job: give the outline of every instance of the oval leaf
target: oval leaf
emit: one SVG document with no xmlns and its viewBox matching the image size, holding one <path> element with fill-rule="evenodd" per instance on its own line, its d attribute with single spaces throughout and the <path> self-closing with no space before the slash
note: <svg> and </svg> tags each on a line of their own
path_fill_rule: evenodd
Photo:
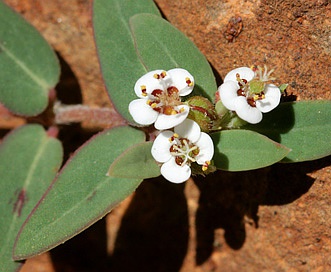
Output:
<svg viewBox="0 0 331 272">
<path fill-rule="evenodd" d="M 60 72 L 59 64 L 54 52 L 34 27 L 25 21 L 21 16 L 17 14 L 1 1 L 0 4 L 0 67 L 6 69 L 1 69 L 0 78 L 0 100 L 8 109 L 17 114 L 29 116 L 36 115 L 42 112 L 48 104 L 48 91 L 53 88 L 58 81 Z"/>
<path fill-rule="evenodd" d="M 55 176 L 62 162 L 62 148 L 61 144 L 57 139 L 49 137 L 41 126 L 37 125 L 27 125 L 19 128 L 10 133 L 0 145 L 0 212 L 1 216 L 0 227 L 0 255 L 1 271 L 16 271 L 21 264 L 12 260 L 12 249 L 14 245 L 15 238 L 22 224 L 47 188 Z"/>
<path fill-rule="evenodd" d="M 275 142 L 264 136 L 255 132 L 247 130 L 241 130 L 227 130 L 211 134 L 215 147 L 214 164 L 219 169 L 231 171 L 238 171 L 251 170 L 265 167 L 273 164 L 284 158 L 290 151 L 288 148 Z"/>
<path fill-rule="evenodd" d="M 143 132 L 129 127 L 120 127 L 109 130 L 107 130 L 95 136 L 79 149 L 75 153 L 62 169 L 57 178 L 49 188 L 48 192 L 44 196 L 39 204 L 30 215 L 28 219 L 23 226 L 17 238 L 14 250 L 14 259 L 24 259 L 48 250 L 64 242 L 85 229 L 104 216 L 114 207 L 133 192 L 142 180 L 139 178 L 133 179 L 117 178 L 106 176 L 109 167 L 120 154 L 133 145 L 145 141 L 145 136 Z"/>
<path fill-rule="evenodd" d="M 145 142 L 134 145 L 121 154 L 111 165 L 109 169 L 107 174 L 112 177 L 133 178 L 139 178 L 144 179 L 149 178 L 156 177 L 160 175 L 160 168 L 154 159 L 151 154 L 152 142 Z"/>
<path fill-rule="evenodd" d="M 138 56 L 135 50 L 133 37 L 129 27 L 129 18 L 138 13 L 152 13 L 160 16 L 158 9 L 152 0 L 95 0 L 93 8 L 93 23 L 95 39 L 102 72 L 109 96 L 120 114 L 131 123 L 135 123 L 128 111 L 128 106 L 131 101 L 137 98 L 134 91 L 134 86 L 137 80 L 147 71 Z"/>
<path fill-rule="evenodd" d="M 288 147 L 292 150 L 283 160 L 282 162 L 296 162 L 314 160 L 327 156 L 331 154 L 331 101 L 297 101 L 299 102 L 283 103 L 270 113 L 264 115 L 262 122 L 256 125 L 248 125 L 244 127 L 253 130 L 265 135 L 274 140 Z"/>
<path fill-rule="evenodd" d="M 217 87 L 216 82 L 211 68 L 205 57 L 191 40 L 168 22 L 162 18 L 151 14 L 138 14 L 130 19 L 130 24 L 135 41 L 137 51 L 148 70 L 163 69 L 167 70 L 178 67 L 188 70 L 193 76 L 195 80 L 195 86 L 193 95 L 201 95 L 208 98 L 213 102 Z"/>
</svg>

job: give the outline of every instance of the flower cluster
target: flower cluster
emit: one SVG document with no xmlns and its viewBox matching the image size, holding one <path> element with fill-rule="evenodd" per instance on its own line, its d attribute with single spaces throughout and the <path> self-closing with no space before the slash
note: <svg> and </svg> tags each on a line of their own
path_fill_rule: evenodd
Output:
<svg viewBox="0 0 331 272">
<path fill-rule="evenodd" d="M 214 144 L 208 132 L 221 129 L 223 117 L 229 112 L 230 119 L 237 116 L 244 121 L 255 124 L 262 120 L 262 114 L 271 111 L 280 103 L 281 92 L 278 87 L 267 82 L 275 79 L 270 76 L 273 70 L 268 72 L 266 68 L 255 67 L 251 68 L 245 67 L 240 67 L 229 72 L 224 78 L 224 82 L 218 89 L 218 95 L 221 101 L 221 110 L 217 111 L 214 105 L 207 99 L 200 96 L 194 96 L 182 102 L 182 97 L 189 95 L 194 89 L 194 78 L 189 72 L 181 68 L 177 68 L 166 71 L 162 70 L 156 70 L 149 72 L 137 80 L 134 90 L 138 98 L 129 103 L 129 111 L 135 122 L 141 125 L 149 125 L 153 124 L 156 129 L 160 131 L 153 143 L 151 153 L 154 158 L 160 165 L 160 173 L 169 181 L 175 183 L 181 183 L 190 178 L 193 165 L 194 173 L 206 173 L 214 170 L 211 163 L 214 153 Z M 197 165 L 201 165 L 201 170 L 196 170 Z"/>
<path fill-rule="evenodd" d="M 218 89 L 220 98 L 224 106 L 228 109 L 235 112 L 239 117 L 249 123 L 255 124 L 260 122 L 262 119 L 262 113 L 267 113 L 277 107 L 280 102 L 281 93 L 279 88 L 275 85 L 266 83 L 275 79 L 270 76 L 273 70 L 267 71 L 266 67 L 263 68 L 254 66 L 252 69 L 247 67 L 242 67 L 232 70 L 225 76 L 223 84 Z"/>
<path fill-rule="evenodd" d="M 200 126 L 194 121 L 187 118 L 190 111 L 190 106 L 181 100 L 181 97 L 189 95 L 193 91 L 194 83 L 194 77 L 187 71 L 180 68 L 176 68 L 167 71 L 161 70 L 155 70 L 150 72 L 139 78 L 134 87 L 134 91 L 139 98 L 132 101 L 129 105 L 129 111 L 135 122 L 141 125 L 150 125 L 154 123 L 155 128 L 161 131 L 154 141 L 151 152 L 154 159 L 162 165 L 160 170 L 162 175 L 171 182 L 176 183 L 182 183 L 191 177 L 191 164 L 196 163 L 202 166 L 202 171 L 207 171 L 214 153 L 214 148 L 212 140 L 209 135 L 201 131 Z"/>
</svg>

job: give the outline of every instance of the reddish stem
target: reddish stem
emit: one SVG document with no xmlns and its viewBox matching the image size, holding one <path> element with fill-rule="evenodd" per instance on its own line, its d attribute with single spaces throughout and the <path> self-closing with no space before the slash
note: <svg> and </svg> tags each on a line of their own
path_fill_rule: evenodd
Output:
<svg viewBox="0 0 331 272">
<path fill-rule="evenodd" d="M 114 109 L 110 108 L 95 108 L 87 106 L 81 105 L 66 105 L 56 104 L 54 108 L 55 118 L 55 124 L 63 124 L 83 122 L 87 122 L 94 125 L 99 126 L 106 128 L 122 125 L 126 125 L 127 123 Z"/>
</svg>

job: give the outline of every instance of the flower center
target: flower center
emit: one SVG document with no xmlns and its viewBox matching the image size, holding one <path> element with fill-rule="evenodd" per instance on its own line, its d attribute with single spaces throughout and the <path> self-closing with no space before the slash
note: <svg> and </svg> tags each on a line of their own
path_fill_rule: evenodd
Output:
<svg viewBox="0 0 331 272">
<path fill-rule="evenodd" d="M 249 83 L 246 79 L 242 79 L 239 74 L 235 74 L 238 82 L 239 88 L 237 92 L 237 95 L 246 97 L 247 101 L 248 104 L 252 107 L 256 107 L 256 102 L 257 100 L 261 100 L 265 98 L 264 90 L 265 86 L 265 83 L 261 80 L 256 78 L 252 79 Z"/>
<path fill-rule="evenodd" d="M 179 138 L 178 134 L 174 133 L 172 137 L 168 138 L 170 142 L 174 142 L 172 146 L 171 144 L 170 151 L 171 155 L 175 157 L 175 161 L 177 165 L 181 166 L 186 164 L 190 165 L 191 163 L 196 161 L 195 158 L 199 153 L 200 151 L 198 147 L 192 143 L 191 143 L 189 139 L 185 138 Z"/>
<path fill-rule="evenodd" d="M 163 86 L 163 90 L 161 89 L 156 89 L 151 92 L 151 97 L 147 100 L 147 104 L 153 108 L 153 110 L 166 115 L 173 115 L 181 113 L 185 110 L 182 108 L 178 109 L 177 107 L 183 104 L 181 101 L 178 88 L 174 86 L 170 85 L 166 81 L 170 80 L 165 78 L 167 75 L 166 71 L 161 72 L 163 73 L 158 74 L 154 74 L 154 78 L 159 80 Z M 185 88 L 193 86 L 193 82 L 188 78 L 184 78 L 187 85 Z M 144 86 L 142 86 L 142 93 L 144 94 Z M 146 90 L 145 92 L 147 97 Z"/>
<path fill-rule="evenodd" d="M 239 74 L 239 73 L 236 74 L 236 78 L 238 82 L 239 87 L 240 87 L 237 93 L 238 96 L 242 96 L 246 97 L 247 101 L 248 104 L 252 107 L 256 107 L 256 101 L 264 99 L 265 97 L 264 89 L 265 89 L 266 82 L 277 79 L 274 77 L 269 76 L 273 73 L 274 69 L 268 70 L 266 66 L 263 68 L 259 66 L 253 66 L 251 67 L 252 71 L 254 71 L 255 74 L 253 79 L 252 80 L 248 82 L 246 79 L 242 79 Z"/>
<path fill-rule="evenodd" d="M 168 87 L 163 90 L 159 89 L 155 89 L 151 94 L 152 94 L 153 98 L 148 100 L 147 103 L 149 105 L 156 111 L 167 115 L 173 115 L 182 112 L 181 110 L 177 110 L 174 108 L 182 104 L 181 100 L 180 99 L 179 92 L 177 88 L 173 86 L 170 87 Z"/>
</svg>

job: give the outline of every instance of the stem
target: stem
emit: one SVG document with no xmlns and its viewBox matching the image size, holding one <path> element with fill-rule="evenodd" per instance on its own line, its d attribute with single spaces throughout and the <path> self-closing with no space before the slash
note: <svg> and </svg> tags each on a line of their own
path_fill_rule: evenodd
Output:
<svg viewBox="0 0 331 272">
<path fill-rule="evenodd" d="M 43 112 L 42 114 L 34 117 L 26 117 L 18 116 L 10 112 L 7 108 L 0 104 L 0 129 L 13 129 L 24 124 L 31 122 L 35 122 L 40 123 L 46 126 L 52 126 L 56 125 L 65 124 L 85 122 L 87 126 L 91 127 L 108 128 L 123 125 L 127 125 L 127 122 L 112 108 L 106 108 L 92 107 L 84 105 L 63 105 L 59 103 L 56 103 L 53 109 L 55 117 L 55 121 L 51 107 L 50 112 L 48 111 Z M 53 115 L 50 119 L 49 114 Z"/>
<path fill-rule="evenodd" d="M 100 126 L 105 128 L 122 125 L 126 125 L 128 123 L 112 108 L 103 108 L 91 107 L 83 105 L 63 105 L 58 103 L 54 106 L 55 120 L 55 124 L 65 124 L 83 122 L 87 122 L 96 126 Z"/>
</svg>

